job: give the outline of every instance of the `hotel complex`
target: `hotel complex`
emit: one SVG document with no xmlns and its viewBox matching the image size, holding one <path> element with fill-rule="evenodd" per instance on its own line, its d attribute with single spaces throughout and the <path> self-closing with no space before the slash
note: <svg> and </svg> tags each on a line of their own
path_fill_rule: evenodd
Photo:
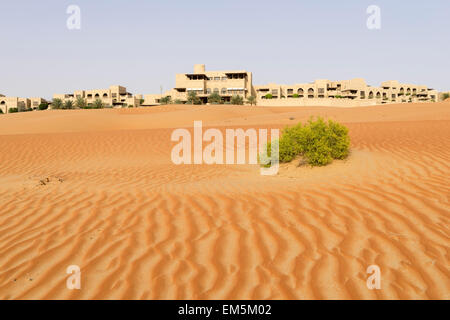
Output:
<svg viewBox="0 0 450 320">
<path fill-rule="evenodd" d="M 256 97 L 256 105 L 261 106 L 359 106 L 392 103 L 438 101 L 438 92 L 425 86 L 408 84 L 402 84 L 397 81 L 387 81 L 382 83 L 380 87 L 374 87 L 367 85 L 364 79 L 356 79 L 339 81 L 317 80 L 312 83 L 285 85 L 271 83 L 267 85 L 252 85 L 252 72 L 242 71 L 205 71 L 205 65 L 194 65 L 194 73 L 182 74 L 177 74 L 174 88 L 162 94 L 144 95 L 144 105 L 159 105 L 163 97 L 170 97 L 172 101 L 177 101 L 181 103 L 187 103 L 189 92 L 195 92 L 203 103 L 207 103 L 208 96 L 212 93 L 218 93 L 224 102 L 229 102 L 233 95 L 239 95 L 246 99 L 250 96 Z"/>
<path fill-rule="evenodd" d="M 52 99 L 61 99 L 63 103 L 69 101 L 74 103 L 80 98 L 84 99 L 87 105 L 93 104 L 96 100 L 100 100 L 104 106 L 119 107 L 156 106 L 168 101 L 181 104 L 188 103 L 188 97 L 194 93 L 200 103 L 207 104 L 209 95 L 215 93 L 221 97 L 223 103 L 230 103 L 233 96 L 240 96 L 245 101 L 253 96 L 257 106 L 330 106 L 343 107 L 364 106 L 393 103 L 430 102 L 438 101 L 442 96 L 435 90 L 422 85 L 403 84 L 393 80 L 382 82 L 380 87 L 374 87 L 367 85 L 364 79 L 357 79 L 337 81 L 323 80 L 317 80 L 311 83 L 285 85 L 272 83 L 265 85 L 253 85 L 253 73 L 243 70 L 213 71 L 206 71 L 203 64 L 194 65 L 193 73 L 184 73 L 175 75 L 175 88 L 161 94 L 135 95 L 129 93 L 125 87 L 117 85 L 111 86 L 107 89 L 80 90 L 67 94 L 55 94 Z M 41 103 L 48 103 L 42 98 L 30 98 L 6 97 L 0 94 L 0 112 L 7 113 L 13 108 L 21 111 L 37 109 Z"/>
<path fill-rule="evenodd" d="M 17 111 L 34 110 L 38 108 L 41 103 L 46 103 L 46 100 L 42 98 L 27 98 L 11 97 L 7 97 L 1 94 L 0 95 L 0 109 L 1 113 L 8 113 L 8 110 L 13 109 L 17 109 Z"/>
<path fill-rule="evenodd" d="M 55 94 L 52 99 L 60 99 L 64 102 L 71 101 L 75 103 L 78 98 L 82 98 L 86 101 L 87 105 L 91 104 L 98 99 L 106 106 L 118 107 L 129 106 L 135 107 L 139 106 L 143 95 L 133 95 L 127 91 L 126 87 L 115 85 L 115 86 L 111 86 L 107 89 L 81 90 L 76 91 L 70 94 Z"/>
</svg>

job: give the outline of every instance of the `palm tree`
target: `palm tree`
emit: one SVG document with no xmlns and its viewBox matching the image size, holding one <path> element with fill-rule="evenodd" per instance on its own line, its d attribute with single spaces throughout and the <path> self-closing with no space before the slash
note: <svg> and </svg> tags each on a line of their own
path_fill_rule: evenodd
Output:
<svg viewBox="0 0 450 320">
<path fill-rule="evenodd" d="M 232 96 L 231 100 L 231 104 L 236 105 L 242 105 L 244 104 L 244 100 L 242 96 L 238 95 L 233 95 L 235 96 Z"/>
<path fill-rule="evenodd" d="M 66 100 L 68 101 L 65 101 L 62 107 L 62 109 L 73 109 L 74 105 L 72 101 L 70 100 Z"/>
<path fill-rule="evenodd" d="M 162 98 L 161 97 L 160 102 L 163 106 L 164 105 L 170 104 L 172 101 L 171 96 L 167 96 Z"/>
<path fill-rule="evenodd" d="M 247 103 L 251 105 L 256 105 L 256 97 L 252 95 L 247 98 Z"/>
<path fill-rule="evenodd" d="M 87 107 L 87 103 L 85 99 L 81 97 L 77 97 L 75 104 L 76 107 L 82 109 L 86 108 Z"/>
<path fill-rule="evenodd" d="M 208 102 L 212 104 L 220 104 L 222 101 L 222 99 L 220 95 L 216 92 L 213 93 L 208 96 Z"/>
<path fill-rule="evenodd" d="M 52 109 L 61 109 L 63 106 L 63 101 L 61 99 L 57 98 L 55 98 L 54 100 L 53 98 L 52 105 Z"/>
<path fill-rule="evenodd" d="M 196 92 L 192 91 L 190 91 L 188 95 L 188 96 L 187 100 L 189 104 L 197 104 L 195 105 L 201 104 L 201 100 L 200 99 L 197 95 Z"/>
<path fill-rule="evenodd" d="M 102 100 L 97 98 L 93 103 L 92 106 L 93 109 L 102 109 L 103 107 L 103 102 L 101 101 Z"/>
</svg>

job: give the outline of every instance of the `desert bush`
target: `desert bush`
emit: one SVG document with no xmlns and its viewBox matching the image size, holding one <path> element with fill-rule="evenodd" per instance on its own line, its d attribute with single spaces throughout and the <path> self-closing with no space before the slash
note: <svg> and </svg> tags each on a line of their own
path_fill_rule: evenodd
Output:
<svg viewBox="0 0 450 320">
<path fill-rule="evenodd" d="M 335 159 L 344 159 L 349 155 L 350 141 L 348 134 L 348 129 L 344 126 L 331 120 L 326 122 L 320 117 L 316 120 L 310 119 L 305 125 L 299 124 L 293 127 L 284 129 L 279 140 L 279 161 L 282 163 L 293 161 L 297 156 L 302 156 L 307 163 L 312 166 L 323 166 L 329 164 Z M 267 143 L 267 154 L 270 160 L 271 154 L 271 144 Z"/>
<path fill-rule="evenodd" d="M 174 104 L 183 104 L 183 101 L 179 99 L 176 99 L 174 102 Z"/>
<path fill-rule="evenodd" d="M 8 113 L 15 113 L 19 112 L 18 108 L 9 108 L 8 111 Z"/>
<path fill-rule="evenodd" d="M 442 99 L 443 101 L 449 98 L 450 98 L 450 93 L 443 93 L 442 95 Z"/>
<path fill-rule="evenodd" d="M 269 93 L 265 95 L 265 98 L 268 99 L 272 99 L 273 97 L 273 95 Z"/>
<path fill-rule="evenodd" d="M 296 93 L 291 96 L 294 98 L 299 98 L 299 94 Z"/>
<path fill-rule="evenodd" d="M 3 114 L 3 110 L 1 108 L 0 110 L 0 114 Z"/>
<path fill-rule="evenodd" d="M 242 105 L 244 104 L 244 100 L 242 96 L 238 95 L 233 95 L 231 98 L 231 104 L 236 105 Z"/>
<path fill-rule="evenodd" d="M 216 92 L 213 93 L 208 96 L 208 103 L 215 104 L 220 104 L 222 101 L 222 99 L 220 95 Z"/>
</svg>

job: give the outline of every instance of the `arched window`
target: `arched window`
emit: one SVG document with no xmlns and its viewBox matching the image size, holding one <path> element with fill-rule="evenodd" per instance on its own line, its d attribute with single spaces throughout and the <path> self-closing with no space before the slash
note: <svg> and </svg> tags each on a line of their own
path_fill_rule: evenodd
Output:
<svg viewBox="0 0 450 320">
<path fill-rule="evenodd" d="M 313 88 L 309 88 L 308 90 L 308 94 L 314 94 L 314 89 Z"/>
<path fill-rule="evenodd" d="M 227 89 L 226 88 L 222 88 L 221 90 L 221 94 L 226 94 L 227 93 Z"/>
<path fill-rule="evenodd" d="M 211 94 L 211 89 L 209 88 L 207 88 L 206 91 L 207 94 Z"/>
<path fill-rule="evenodd" d="M 377 92 L 376 97 L 378 99 L 382 98 L 381 97 L 381 93 L 379 92 Z"/>
<path fill-rule="evenodd" d="M 5 101 L 1 101 L 0 103 L 1 105 L 5 105 L 6 104 Z"/>
<path fill-rule="evenodd" d="M 95 98 L 99 98 L 99 94 L 97 94 L 99 93 L 95 94 Z"/>
<path fill-rule="evenodd" d="M 301 88 L 300 87 L 297 91 L 297 92 L 299 95 L 303 95 L 304 94 L 304 90 Z"/>
<path fill-rule="evenodd" d="M 373 99 L 374 95 L 372 91 L 370 91 L 369 95 L 369 99 Z"/>
<path fill-rule="evenodd" d="M 107 98 L 108 96 L 107 92 L 106 94 L 105 92 L 103 95 L 103 98 Z"/>
</svg>

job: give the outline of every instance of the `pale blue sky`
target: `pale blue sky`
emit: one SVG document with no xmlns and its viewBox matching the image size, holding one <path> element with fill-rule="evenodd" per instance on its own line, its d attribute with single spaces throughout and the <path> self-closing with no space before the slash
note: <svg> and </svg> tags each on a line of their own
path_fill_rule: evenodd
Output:
<svg viewBox="0 0 450 320">
<path fill-rule="evenodd" d="M 132 93 L 159 93 L 161 84 L 165 90 L 174 87 L 175 73 L 191 72 L 194 63 L 205 63 L 208 70 L 245 69 L 254 73 L 254 84 L 311 82 L 315 79 L 324 78 L 335 80 L 364 77 L 370 85 L 379 85 L 382 80 L 395 79 L 409 83 L 425 84 L 439 90 L 450 90 L 450 48 L 450 0 L 409 1 L 393 0 L 372 1 L 360 0 L 323 1 L 280 0 L 276 1 L 256 0 L 164 0 L 158 1 L 120 0 L 1 0 L 0 5 L 0 37 L 1 41 L 0 60 L 0 93 L 12 96 L 43 96 L 49 98 L 55 93 L 71 92 L 77 89 L 103 88 L 113 84 L 125 85 Z M 81 30 L 68 30 L 66 9 L 71 3 L 81 7 Z M 366 8 L 373 3 L 381 8 L 381 30 L 368 30 Z"/>
</svg>

